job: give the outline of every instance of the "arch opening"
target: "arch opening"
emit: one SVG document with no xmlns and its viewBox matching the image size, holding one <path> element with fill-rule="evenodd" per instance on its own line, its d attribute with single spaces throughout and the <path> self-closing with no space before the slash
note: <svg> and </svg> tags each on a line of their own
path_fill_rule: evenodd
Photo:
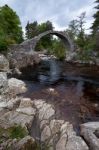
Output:
<svg viewBox="0 0 99 150">
<path fill-rule="evenodd" d="M 29 52 L 30 49 L 30 52 L 35 51 L 35 49 L 39 41 L 43 38 L 47 36 L 51 36 L 55 35 L 56 36 L 60 39 L 61 39 L 61 40 L 65 46 L 65 49 L 70 52 L 73 52 L 74 50 L 74 46 L 73 42 L 70 38 L 69 35 L 64 32 L 56 31 L 49 30 L 49 31 L 44 32 L 33 38 L 22 43 L 21 45 L 25 50 Z M 66 54 L 66 50 L 65 53 Z M 66 57 L 66 55 L 64 56 Z"/>
</svg>

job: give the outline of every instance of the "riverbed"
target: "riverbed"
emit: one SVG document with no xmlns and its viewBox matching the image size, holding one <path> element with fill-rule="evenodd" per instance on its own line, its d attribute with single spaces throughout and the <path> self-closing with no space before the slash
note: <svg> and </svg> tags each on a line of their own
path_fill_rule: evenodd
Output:
<svg viewBox="0 0 99 150">
<path fill-rule="evenodd" d="M 97 78 L 93 77 L 90 74 L 90 77 L 85 75 L 86 76 L 77 76 L 73 75 L 67 76 L 65 74 L 64 78 L 62 78 L 56 82 L 50 84 L 50 83 L 43 82 L 37 81 L 25 81 L 25 82 L 27 86 L 28 90 L 23 96 L 25 97 L 29 97 L 32 99 L 42 99 L 46 101 L 48 103 L 52 104 L 56 112 L 56 118 L 58 119 L 62 119 L 68 121 L 73 124 L 74 128 L 78 133 L 79 129 L 79 125 L 86 122 L 91 121 L 99 121 L 99 84 L 98 75 Z M 86 69 L 86 73 L 88 70 L 89 69 Z"/>
</svg>

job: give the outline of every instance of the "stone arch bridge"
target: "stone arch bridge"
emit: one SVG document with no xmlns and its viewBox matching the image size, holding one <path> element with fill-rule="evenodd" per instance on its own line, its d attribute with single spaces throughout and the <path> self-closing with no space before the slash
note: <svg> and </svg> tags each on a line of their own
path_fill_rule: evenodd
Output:
<svg viewBox="0 0 99 150">
<path fill-rule="evenodd" d="M 47 35 L 55 35 L 61 39 L 64 43 L 69 51 L 72 52 L 74 51 L 74 47 L 75 47 L 73 42 L 71 38 L 70 39 L 69 35 L 64 32 L 50 30 L 48 31 L 47 31 L 38 35 L 39 36 L 36 36 L 33 38 L 25 41 L 18 45 L 14 45 L 11 49 L 15 50 L 14 51 L 14 52 L 20 50 L 20 51 L 24 51 L 26 53 L 30 53 L 36 50 L 35 49 L 35 48 L 37 44 L 41 38 Z"/>
</svg>

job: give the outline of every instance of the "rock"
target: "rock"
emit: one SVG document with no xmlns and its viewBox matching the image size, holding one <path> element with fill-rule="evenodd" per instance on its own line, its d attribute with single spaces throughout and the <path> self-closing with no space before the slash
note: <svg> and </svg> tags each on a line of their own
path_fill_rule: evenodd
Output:
<svg viewBox="0 0 99 150">
<path fill-rule="evenodd" d="M 51 136 L 51 131 L 49 127 L 49 126 L 46 125 L 41 134 L 41 141 L 44 142 L 50 138 Z"/>
<path fill-rule="evenodd" d="M 45 101 L 40 99 L 39 100 L 35 100 L 33 101 L 36 108 L 38 109 L 39 117 L 38 117 L 40 121 L 45 120 L 47 120 L 50 119 L 53 115 L 54 117 L 55 111 L 50 104 L 45 103 Z"/>
<path fill-rule="evenodd" d="M 25 137 L 18 142 L 17 142 L 15 146 L 14 144 L 15 149 L 18 150 L 34 150 L 38 149 L 38 147 L 35 141 L 32 137 L 28 136 Z"/>
<path fill-rule="evenodd" d="M 88 144 L 90 149 L 93 150 L 99 150 L 99 140 L 95 135 L 94 133 L 93 135 L 93 131 L 89 129 L 82 129 L 81 134 L 84 138 L 85 140 Z"/>
<path fill-rule="evenodd" d="M 8 89 L 8 85 L 7 76 L 5 72 L 0 72 L 0 94 L 6 93 Z"/>
<path fill-rule="evenodd" d="M 20 108 L 16 109 L 17 112 L 22 113 L 28 115 L 32 115 L 33 117 L 36 113 L 36 109 L 29 107 L 25 108 Z"/>
<path fill-rule="evenodd" d="M 7 103 L 5 101 L 3 102 L 4 101 L 0 102 L 0 108 L 7 108 Z"/>
<path fill-rule="evenodd" d="M 0 145 L 0 150 L 6 150 L 8 149 L 11 150 L 9 149 L 14 150 L 34 150 L 38 149 L 38 147 L 35 141 L 32 137 L 28 136 L 25 137 L 19 140 L 17 139 L 10 139 L 4 142 Z"/>
<path fill-rule="evenodd" d="M 33 107 L 33 100 L 32 102 L 30 98 L 23 98 L 22 97 L 21 102 L 19 106 L 20 107 L 15 110 L 18 112 L 23 113 L 29 115 L 33 115 L 33 117 L 36 113 L 36 109 L 34 108 Z"/>
<path fill-rule="evenodd" d="M 0 100 L 0 108 L 5 108 L 10 110 L 15 109 L 19 106 L 21 100 L 19 100 L 21 99 L 17 97 L 14 99 L 13 97 L 12 99 L 8 101 L 9 100 L 4 100 L 4 98 L 1 102 Z"/>
<path fill-rule="evenodd" d="M 80 126 L 81 128 L 81 132 L 83 129 L 87 129 L 92 131 L 93 132 L 97 129 L 99 128 L 99 122 L 87 122 L 89 123 L 85 123 Z"/>
<path fill-rule="evenodd" d="M 44 100 L 40 99 L 39 100 L 35 100 L 33 101 L 36 108 L 39 109 L 42 107 L 44 106 L 42 105 L 46 102 Z"/>
<path fill-rule="evenodd" d="M 40 59 L 41 60 L 39 56 L 36 52 L 30 51 L 32 52 L 26 51 L 23 49 L 21 48 L 20 50 L 20 44 L 19 46 L 15 45 L 16 46 L 12 46 L 11 50 L 8 55 L 9 62 L 10 66 L 10 68 L 15 69 L 17 70 L 17 68 L 19 73 L 17 74 L 20 75 L 20 71 L 22 74 L 23 70 L 24 69 L 25 69 L 29 71 L 31 70 L 28 70 L 28 67 L 32 67 L 32 70 L 34 66 L 40 63 Z"/>
<path fill-rule="evenodd" d="M 88 146 L 86 144 L 82 138 L 77 136 L 72 136 L 72 137 L 68 139 L 66 146 L 66 150 L 89 150 Z M 61 150 L 62 150 L 62 149 L 61 148 Z"/>
<path fill-rule="evenodd" d="M 97 65 L 99 66 L 99 58 L 95 57 L 97 58 L 95 58 L 96 64 Z"/>
<path fill-rule="evenodd" d="M 20 124 L 24 127 L 28 127 L 26 128 L 30 129 L 34 118 L 34 116 L 30 116 L 22 113 L 19 113 L 15 111 L 8 111 L 10 112 L 6 113 L 1 117 L 0 116 L 0 121 L 5 121 L 12 125 L 15 124 L 21 125 Z"/>
<path fill-rule="evenodd" d="M 56 145 L 56 150 L 67 150 L 66 147 L 67 139 L 67 137 L 68 139 L 67 134 L 63 134 L 65 135 L 62 135 Z"/>
<path fill-rule="evenodd" d="M 94 134 L 99 138 L 99 128 L 95 130 Z"/>
<path fill-rule="evenodd" d="M 55 111 L 50 104 L 48 104 L 44 103 L 41 109 L 39 109 L 39 119 L 40 121 L 50 119 L 53 115 L 54 117 Z"/>
<path fill-rule="evenodd" d="M 72 123 L 71 125 L 69 122 L 65 122 L 61 127 L 60 129 L 61 133 L 61 135 L 65 134 L 65 132 L 68 136 L 69 137 L 77 135 L 76 134 L 73 129 Z"/>
<path fill-rule="evenodd" d="M 0 54 L 0 71 L 2 71 L 7 72 L 9 69 L 9 63 L 5 56 Z"/>
<path fill-rule="evenodd" d="M 27 89 L 25 83 L 22 81 L 15 78 L 12 78 L 8 80 L 9 92 L 12 92 L 18 94 L 26 92 Z"/>
<path fill-rule="evenodd" d="M 21 98 L 15 97 L 17 98 L 13 98 L 6 103 L 7 106 L 5 107 L 10 110 L 14 110 L 14 109 L 18 108 L 21 100 Z"/>
<path fill-rule="evenodd" d="M 60 132 L 60 129 L 62 125 L 64 122 L 63 120 L 57 120 L 53 119 L 55 120 L 51 120 L 50 125 L 51 132 L 53 135 Z"/>
<path fill-rule="evenodd" d="M 40 128 L 41 130 L 44 129 L 45 126 L 48 125 L 49 125 L 49 120 L 42 120 L 40 123 Z"/>
<path fill-rule="evenodd" d="M 98 150 L 99 148 L 99 140 L 97 136 L 96 137 L 95 133 L 99 128 L 99 122 L 87 122 L 89 123 L 82 124 L 81 127 L 81 134 L 87 142 L 91 149 L 94 150 Z"/>
<path fill-rule="evenodd" d="M 23 98 L 22 97 L 21 102 L 19 107 L 21 108 L 28 107 L 33 107 L 33 101 L 29 98 Z"/>
<path fill-rule="evenodd" d="M 76 52 L 72 51 L 74 52 L 68 51 L 66 53 L 66 60 L 69 61 L 74 61 L 75 60 L 77 56 L 77 52 L 75 51 Z"/>
</svg>

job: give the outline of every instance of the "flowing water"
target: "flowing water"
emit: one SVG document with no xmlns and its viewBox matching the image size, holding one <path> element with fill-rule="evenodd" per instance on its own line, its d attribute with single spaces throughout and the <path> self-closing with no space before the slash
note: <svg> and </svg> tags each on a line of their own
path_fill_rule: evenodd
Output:
<svg viewBox="0 0 99 150">
<path fill-rule="evenodd" d="M 63 119 L 73 124 L 75 129 L 79 130 L 79 124 L 90 121 L 99 121 L 99 78 L 97 77 L 93 78 L 90 73 L 90 75 L 91 77 L 85 75 L 85 76 L 80 75 L 78 76 L 75 75 L 75 77 L 70 71 L 67 77 L 66 75 L 65 75 L 61 77 L 60 74 L 61 73 L 60 68 L 61 68 L 57 63 L 52 60 L 50 62 L 50 70 L 44 71 L 40 71 L 40 73 L 38 77 L 39 81 L 26 81 L 27 87 L 28 87 L 28 91 L 22 96 L 26 97 L 30 97 L 32 99 L 43 99 L 48 103 L 52 104 L 54 107 L 56 111 L 56 118 L 59 119 Z M 72 71 L 74 70 L 75 72 L 75 67 L 73 67 Z M 88 71 L 88 68 L 83 68 L 87 71 Z"/>
</svg>

